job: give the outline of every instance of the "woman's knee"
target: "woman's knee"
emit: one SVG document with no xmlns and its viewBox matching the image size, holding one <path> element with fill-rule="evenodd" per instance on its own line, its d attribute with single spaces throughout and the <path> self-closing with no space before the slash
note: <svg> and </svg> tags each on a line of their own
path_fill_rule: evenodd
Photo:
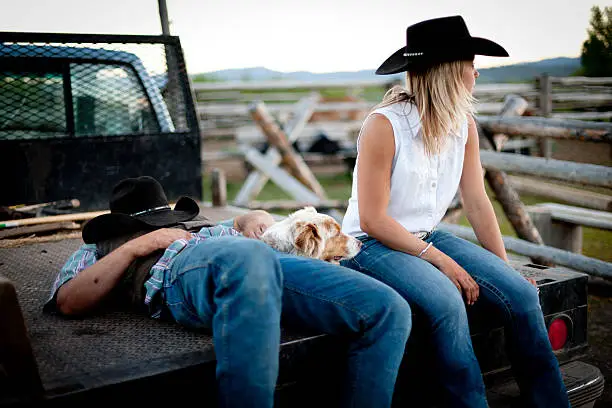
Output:
<svg viewBox="0 0 612 408">
<path fill-rule="evenodd" d="M 444 327 L 448 327 L 450 331 L 458 330 L 463 326 L 467 327 L 468 322 L 466 308 L 462 295 L 453 285 L 451 289 L 432 294 L 429 300 L 428 304 L 424 305 L 425 310 L 427 315 L 431 321 L 434 328 Z"/>
<path fill-rule="evenodd" d="M 510 287 L 504 294 L 509 303 L 512 314 L 517 315 L 526 315 L 535 312 L 540 313 L 541 309 L 539 297 L 537 289 L 522 276 L 517 279 L 517 282 Z"/>
</svg>

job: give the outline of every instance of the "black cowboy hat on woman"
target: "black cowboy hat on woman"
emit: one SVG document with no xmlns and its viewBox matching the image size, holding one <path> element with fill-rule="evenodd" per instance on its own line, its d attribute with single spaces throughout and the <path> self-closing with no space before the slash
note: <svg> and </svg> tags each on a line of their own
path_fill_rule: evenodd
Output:
<svg viewBox="0 0 612 408">
<path fill-rule="evenodd" d="M 526 279 L 510 266 L 494 211 L 485 189 L 479 153 L 478 134 L 473 116 L 475 108 L 472 94 L 478 73 L 473 64 L 474 55 L 509 56 L 504 48 L 492 40 L 472 36 L 462 16 L 449 16 L 418 22 L 408 26 L 402 47 L 385 60 L 376 71 L 379 76 L 406 72 L 406 87 L 392 88 L 365 119 L 358 140 L 358 154 L 353 175 L 352 192 L 342 226 L 343 232 L 356 237 L 363 242 L 361 253 L 342 264 L 376 278 L 393 288 L 426 318 L 430 330 L 421 334 L 433 345 L 431 358 L 443 389 L 441 406 L 487 408 L 486 392 L 479 365 L 472 346 L 466 310 L 476 305 L 503 319 L 509 358 L 516 375 L 525 407 L 570 407 L 556 358 L 550 345 L 534 281 Z M 476 245 L 437 228 L 458 190 L 461 194 L 463 207 L 481 245 Z"/>
</svg>

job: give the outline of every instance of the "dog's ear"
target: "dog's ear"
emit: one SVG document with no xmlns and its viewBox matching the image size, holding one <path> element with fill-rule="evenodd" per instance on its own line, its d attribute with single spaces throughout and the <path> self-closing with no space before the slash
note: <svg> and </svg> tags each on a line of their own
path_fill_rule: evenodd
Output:
<svg viewBox="0 0 612 408">
<path fill-rule="evenodd" d="M 296 227 L 296 232 L 294 245 L 298 252 L 298 254 L 314 258 L 318 258 L 323 249 L 322 238 L 315 224 L 311 223 L 299 223 Z"/>
</svg>

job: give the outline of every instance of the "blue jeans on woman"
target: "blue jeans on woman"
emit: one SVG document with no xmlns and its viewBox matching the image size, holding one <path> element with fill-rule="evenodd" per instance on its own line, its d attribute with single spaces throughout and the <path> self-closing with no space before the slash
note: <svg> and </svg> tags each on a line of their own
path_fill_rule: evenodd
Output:
<svg viewBox="0 0 612 408">
<path fill-rule="evenodd" d="M 447 393 L 448 405 L 456 407 L 486 407 L 487 403 L 482 374 L 472 346 L 465 303 L 459 291 L 443 273 L 431 264 L 415 256 L 390 249 L 375 239 L 369 238 L 362 239 L 363 245 L 359 255 L 343 264 L 378 279 L 398 291 L 416 312 L 424 314 L 431 331 L 430 336 L 437 354 L 437 375 Z M 537 291 L 526 279 L 499 257 L 479 246 L 444 231 L 435 230 L 426 241 L 430 242 L 464 268 L 480 287 L 479 307 L 494 308 L 504 319 L 508 356 L 526 405 L 536 407 L 569 407 L 568 398 L 556 358 L 550 345 Z"/>
<path fill-rule="evenodd" d="M 407 302 L 392 289 L 376 280 L 347 268 L 316 260 L 279 253 L 260 241 L 239 237 L 210 238 L 199 244 L 186 247 L 176 258 L 164 279 L 164 301 L 173 318 L 180 324 L 192 328 L 211 328 L 217 361 L 218 400 L 222 407 L 272 407 L 279 366 L 280 318 L 288 323 L 321 332 L 345 337 L 349 342 L 347 374 L 344 381 L 343 406 L 371 408 L 390 407 L 397 375 L 411 327 L 411 313 Z"/>
</svg>

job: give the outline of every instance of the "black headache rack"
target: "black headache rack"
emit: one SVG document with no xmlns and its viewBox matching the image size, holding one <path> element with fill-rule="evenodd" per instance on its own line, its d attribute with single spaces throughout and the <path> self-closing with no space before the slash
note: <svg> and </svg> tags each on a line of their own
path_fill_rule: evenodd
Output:
<svg viewBox="0 0 612 408">
<path fill-rule="evenodd" d="M 42 313 L 42 306 L 49 295 L 49 289 L 56 272 L 67 258 L 82 242 L 77 239 L 0 249 L 0 334 L 0 406 L 15 406 L 27 401 L 51 404 L 103 402 L 108 403 L 130 400 L 156 403 L 169 394 L 174 402 L 194 397 L 205 406 L 215 406 L 215 358 L 210 333 L 185 330 L 171 323 L 154 321 L 147 317 L 118 311 L 84 319 L 67 319 Z M 593 401 L 603 392 L 604 381 L 598 369 L 578 360 L 587 348 L 586 333 L 586 275 L 563 269 L 515 264 L 516 269 L 540 281 L 540 296 L 547 324 L 558 318 L 566 319 L 570 328 L 566 344 L 557 353 L 574 408 Z M 337 392 L 346 353 L 346 345 L 327 336 L 284 327 L 280 357 L 280 372 L 276 396 L 278 407 L 337 406 Z M 474 347 L 485 376 L 492 407 L 505 407 L 517 400 L 518 390 L 512 379 L 504 351 L 503 329 L 496 318 L 474 309 L 470 314 Z M 418 313 L 414 318 L 415 323 L 397 385 L 395 406 L 433 407 L 439 392 L 426 339 L 420 336 Z"/>
<path fill-rule="evenodd" d="M 179 38 L 171 36 L 147 36 L 0 32 L 0 172 L 3 182 L 0 198 L 0 206 L 31 204 L 74 199 L 80 200 L 80 211 L 106 209 L 109 191 L 116 182 L 126 177 L 150 175 L 160 180 L 165 187 L 171 202 L 183 194 L 202 200 L 201 171 L 201 139 L 192 92 Z"/>
</svg>

